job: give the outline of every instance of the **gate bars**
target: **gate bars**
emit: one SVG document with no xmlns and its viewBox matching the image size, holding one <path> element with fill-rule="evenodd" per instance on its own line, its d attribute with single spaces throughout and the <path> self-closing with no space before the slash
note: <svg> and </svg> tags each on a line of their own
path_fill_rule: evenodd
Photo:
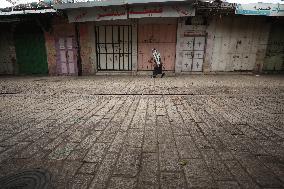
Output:
<svg viewBox="0 0 284 189">
<path fill-rule="evenodd" d="M 95 26 L 96 48 L 96 53 L 97 67 L 98 71 L 131 71 L 132 69 L 132 26 L 130 25 L 104 25 L 100 26 Z M 108 30 L 111 29 L 111 43 L 107 42 L 107 30 Z M 105 57 L 105 68 L 102 67 L 101 62 L 102 60 L 103 62 L 103 57 Z M 117 59 L 115 59 L 118 55 L 118 69 L 115 68 L 115 64 L 117 64 Z M 104 39 L 101 39 L 102 35 L 99 31 L 104 31 Z M 125 41 L 125 34 L 127 30 L 127 43 Z M 108 55 L 112 55 L 112 60 L 108 60 Z M 117 42 L 114 41 L 114 36 L 117 35 Z M 125 45 L 127 44 L 127 52 L 125 52 Z M 115 52 L 115 47 L 118 47 L 118 52 Z M 108 61 L 111 61 L 111 66 L 109 67 Z M 113 48 L 107 48 L 109 44 Z M 102 52 L 101 49 L 105 49 L 105 52 Z M 117 32 L 116 34 L 114 31 L 115 27 Z M 125 57 L 127 57 L 127 62 L 126 62 Z M 125 63 L 127 65 L 127 69 L 125 66 Z M 122 40 L 121 37 L 121 32 L 122 34 Z M 121 56 L 122 58 L 122 63 L 121 60 Z"/>
</svg>

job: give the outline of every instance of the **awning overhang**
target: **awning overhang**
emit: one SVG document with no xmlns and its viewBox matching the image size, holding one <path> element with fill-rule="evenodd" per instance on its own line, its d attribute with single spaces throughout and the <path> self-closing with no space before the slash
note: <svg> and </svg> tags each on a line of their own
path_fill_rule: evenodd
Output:
<svg viewBox="0 0 284 189">
<path fill-rule="evenodd" d="M 68 9 L 87 8 L 95 7 L 112 6 L 117 6 L 128 5 L 139 4 L 158 3 L 166 3 L 173 2 L 177 3 L 182 2 L 187 2 L 192 3 L 196 1 L 194 0 L 113 0 L 97 1 L 93 0 L 95 1 L 82 2 L 72 3 L 68 3 L 54 4 L 53 8 L 56 9 L 61 10 Z"/>
</svg>

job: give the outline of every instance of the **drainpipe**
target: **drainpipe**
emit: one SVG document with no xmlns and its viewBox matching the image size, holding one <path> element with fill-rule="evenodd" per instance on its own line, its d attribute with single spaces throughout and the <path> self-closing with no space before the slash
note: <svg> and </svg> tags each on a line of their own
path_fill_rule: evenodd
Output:
<svg viewBox="0 0 284 189">
<path fill-rule="evenodd" d="M 75 35 L 77 46 L 77 64 L 78 72 L 78 76 L 82 76 L 82 64 L 81 53 L 80 40 L 79 27 L 79 23 L 76 22 L 75 25 Z"/>
</svg>

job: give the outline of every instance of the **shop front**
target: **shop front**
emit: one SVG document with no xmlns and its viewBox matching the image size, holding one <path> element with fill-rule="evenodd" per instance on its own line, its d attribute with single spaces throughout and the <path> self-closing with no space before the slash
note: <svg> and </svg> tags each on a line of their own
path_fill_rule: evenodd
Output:
<svg viewBox="0 0 284 189">
<path fill-rule="evenodd" d="M 84 53 L 88 62 L 90 59 L 96 72 L 132 72 L 153 70 L 153 66 L 150 62 L 152 55 L 152 49 L 157 49 L 161 54 L 164 70 L 173 72 L 175 71 L 176 53 L 177 27 L 177 20 L 181 17 L 195 16 L 195 10 L 191 4 L 178 3 L 170 4 L 152 3 L 154 4 L 140 5 L 102 6 L 77 9 L 67 9 L 67 13 L 69 22 L 74 23 L 88 25 L 89 39 L 87 43 L 92 43 L 86 48 L 87 52 L 81 49 L 82 55 Z M 80 46 L 85 45 L 80 39 Z M 84 60 L 82 60 L 83 69 L 84 71 Z"/>
</svg>

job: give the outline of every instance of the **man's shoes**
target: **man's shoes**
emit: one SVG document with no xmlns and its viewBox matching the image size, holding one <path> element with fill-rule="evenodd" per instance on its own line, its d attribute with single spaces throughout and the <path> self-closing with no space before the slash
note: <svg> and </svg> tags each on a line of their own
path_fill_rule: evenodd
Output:
<svg viewBox="0 0 284 189">
<path fill-rule="evenodd" d="M 156 75 L 152 75 L 151 78 L 156 78 Z"/>
<path fill-rule="evenodd" d="M 166 73 L 162 73 L 161 78 L 163 78 L 165 74 Z"/>
</svg>

